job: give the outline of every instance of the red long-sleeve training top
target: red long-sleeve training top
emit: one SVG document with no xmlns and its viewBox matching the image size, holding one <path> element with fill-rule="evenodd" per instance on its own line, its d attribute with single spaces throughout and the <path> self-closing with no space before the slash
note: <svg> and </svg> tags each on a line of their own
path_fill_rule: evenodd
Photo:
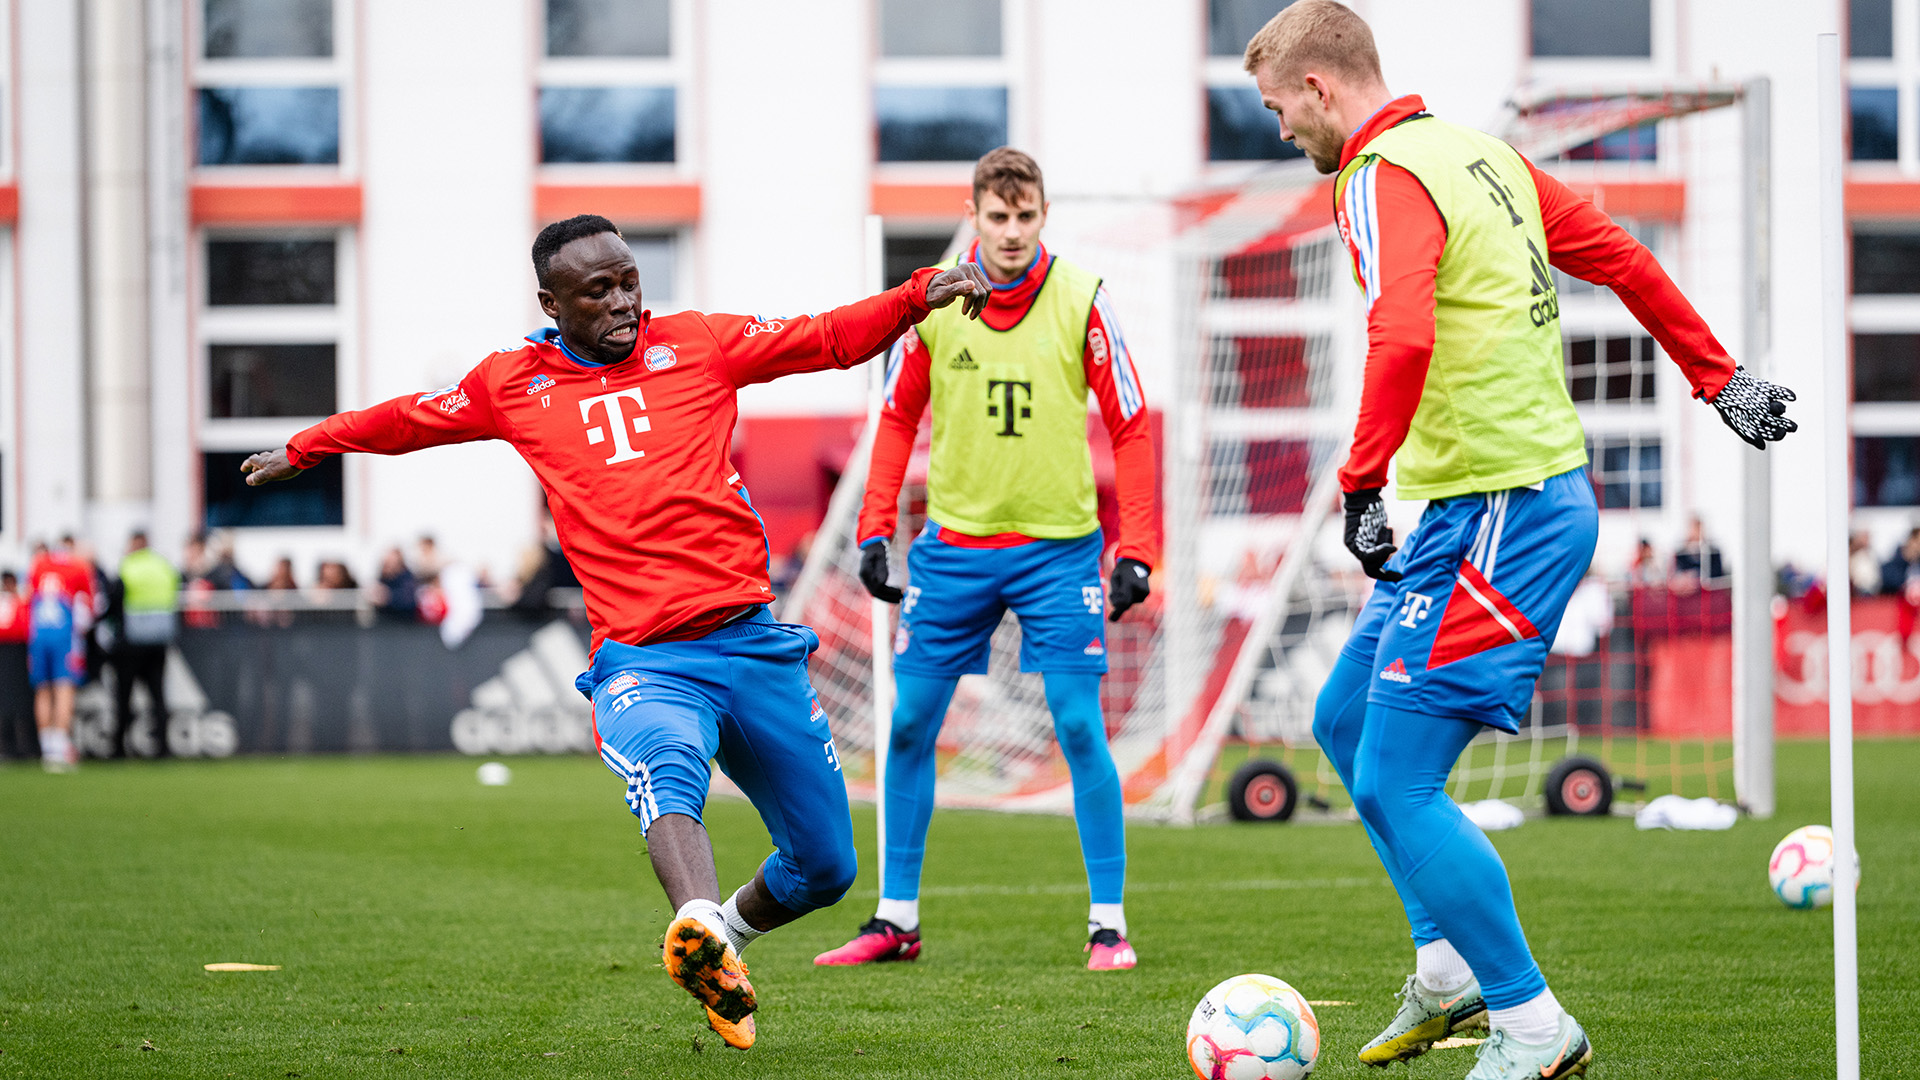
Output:
<svg viewBox="0 0 1920 1080">
<path fill-rule="evenodd" d="M 1149 419 L 1138 375 L 1103 284 L 1097 291 L 1082 344 L 1081 363 L 1112 442 L 1120 535 L 1115 558 L 1133 558 L 1153 568 L 1157 563 L 1160 545 L 1159 519 L 1155 509 L 1156 460 Z M 898 497 L 912 454 L 920 421 L 931 399 L 931 357 L 916 331 L 908 330 L 894 345 L 887 362 L 887 390 L 872 451 L 869 476 L 856 533 L 861 542 L 876 538 L 892 538 L 896 530 Z M 1016 326 L 1031 307 L 1047 277 L 1050 255 L 1042 245 L 1031 268 L 1016 282 L 996 284 L 981 317 L 988 326 L 1003 332 Z M 1030 542 L 1033 538 L 1014 532 L 979 538 L 942 526 L 941 539 L 954 546 L 997 548 Z M 979 261 L 977 240 L 962 257 L 962 261 Z"/>
<path fill-rule="evenodd" d="M 871 358 L 928 311 L 925 288 L 937 271 L 924 268 L 901 287 L 819 315 L 776 319 L 692 312 L 642 318 L 642 331 L 631 355 L 614 365 L 593 366 L 563 348 L 557 330 L 539 331 L 518 347 L 491 354 L 457 384 L 439 391 L 397 398 L 367 409 L 335 415 L 288 441 L 293 465 L 309 468 L 327 455 L 354 451 L 393 455 L 444 444 L 490 439 L 507 440 L 532 467 L 547 494 L 561 545 L 584 588 L 594 648 L 607 639 L 634 645 L 698 637 L 718 627 L 746 605 L 770 601 L 767 539 L 729 457 L 738 388 L 789 374 L 852 366 Z"/>
<path fill-rule="evenodd" d="M 1386 482 L 1389 461 L 1405 440 L 1421 398 L 1434 345 L 1436 272 L 1447 238 L 1444 219 L 1423 186 L 1409 171 L 1383 161 L 1375 172 L 1377 250 L 1368 253 L 1379 268 L 1379 293 L 1368 314 L 1368 355 L 1353 448 L 1339 476 L 1344 492 L 1380 487 Z M 1733 374 L 1736 364 L 1651 253 L 1592 203 L 1528 162 L 1538 196 L 1551 265 L 1572 276 L 1611 288 L 1685 374 L 1697 395 L 1710 402 Z M 1387 104 L 1345 142 L 1340 165 L 1342 169 L 1380 133 L 1426 109 L 1419 95 L 1407 95 Z"/>
</svg>

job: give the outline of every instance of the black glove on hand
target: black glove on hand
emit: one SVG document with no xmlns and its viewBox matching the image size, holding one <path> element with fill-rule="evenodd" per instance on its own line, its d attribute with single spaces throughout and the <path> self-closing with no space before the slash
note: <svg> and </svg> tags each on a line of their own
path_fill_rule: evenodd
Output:
<svg viewBox="0 0 1920 1080">
<path fill-rule="evenodd" d="M 1109 621 L 1118 622 L 1125 611 L 1131 607 L 1146 600 L 1150 593 L 1149 579 L 1150 569 L 1147 565 L 1135 559 L 1123 557 L 1117 560 L 1111 575 L 1109 596 L 1112 606 Z"/>
<path fill-rule="evenodd" d="M 1796 422 L 1785 417 L 1786 403 L 1797 399 L 1790 389 L 1750 375 L 1743 367 L 1737 367 L 1733 376 L 1711 402 L 1727 426 L 1744 441 L 1757 449 L 1765 450 L 1767 441 L 1778 441 L 1797 429 Z"/>
<path fill-rule="evenodd" d="M 898 604 L 903 597 L 902 591 L 888 583 L 890 569 L 887 543 L 883 540 L 862 547 L 860 578 L 867 591 L 874 597 L 887 603 Z"/>
<path fill-rule="evenodd" d="M 1396 582 L 1403 578 L 1399 572 L 1384 569 L 1385 564 L 1396 551 L 1379 488 L 1347 492 L 1344 497 L 1345 517 L 1344 544 L 1360 562 L 1365 573 L 1376 580 Z"/>
</svg>

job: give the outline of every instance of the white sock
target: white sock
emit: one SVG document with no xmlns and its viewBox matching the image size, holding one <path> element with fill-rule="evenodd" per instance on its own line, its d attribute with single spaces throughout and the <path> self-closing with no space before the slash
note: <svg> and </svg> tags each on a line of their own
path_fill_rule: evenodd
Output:
<svg viewBox="0 0 1920 1080">
<path fill-rule="evenodd" d="M 1089 936 L 1103 928 L 1113 929 L 1119 933 L 1123 938 L 1127 936 L 1127 926 L 1123 904 L 1119 903 L 1103 904 L 1096 903 L 1090 904 L 1088 918 Z"/>
<path fill-rule="evenodd" d="M 875 917 L 891 923 L 904 931 L 916 931 L 919 923 L 918 900 L 894 900 L 882 898 L 878 904 Z"/>
<path fill-rule="evenodd" d="M 1493 1029 L 1506 1031 L 1513 1039 L 1526 1044 L 1540 1044 L 1548 1042 L 1558 1033 L 1559 1021 L 1563 1011 L 1550 989 L 1521 1005 L 1506 1009 L 1490 1009 L 1488 1018 Z"/>
<path fill-rule="evenodd" d="M 675 920 L 691 917 L 699 921 L 710 933 L 723 939 L 728 939 L 726 919 L 719 904 L 709 899 L 695 899 L 687 902 L 676 912 Z"/>
<path fill-rule="evenodd" d="M 739 913 L 738 904 L 740 897 L 750 886 L 741 886 L 720 908 L 725 924 L 727 936 L 737 956 L 742 955 L 746 946 L 770 931 L 756 929 Z"/>
<path fill-rule="evenodd" d="M 1421 984 L 1430 992 L 1444 995 L 1462 987 L 1474 977 L 1466 961 L 1445 938 L 1418 946 L 1416 953 L 1417 975 Z"/>
<path fill-rule="evenodd" d="M 68 758 L 69 738 L 67 733 L 57 728 L 40 729 L 39 735 L 43 751 L 43 760 L 58 763 L 65 763 Z"/>
</svg>

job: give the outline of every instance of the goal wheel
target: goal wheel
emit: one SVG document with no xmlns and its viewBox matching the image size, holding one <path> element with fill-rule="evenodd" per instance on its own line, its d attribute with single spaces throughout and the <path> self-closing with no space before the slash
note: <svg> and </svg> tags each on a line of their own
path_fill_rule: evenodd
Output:
<svg viewBox="0 0 1920 1080">
<path fill-rule="evenodd" d="M 1606 767 L 1594 759 L 1582 756 L 1571 756 L 1556 763 L 1545 778 L 1544 793 L 1548 812 L 1555 815 L 1604 816 L 1609 813 L 1614 793 L 1612 781 Z"/>
<path fill-rule="evenodd" d="M 1277 822 L 1289 820 L 1297 807 L 1298 787 L 1292 772 L 1282 764 L 1269 760 L 1255 759 L 1243 763 L 1231 776 L 1228 787 L 1229 811 L 1235 820 L 1253 822 Z"/>
</svg>

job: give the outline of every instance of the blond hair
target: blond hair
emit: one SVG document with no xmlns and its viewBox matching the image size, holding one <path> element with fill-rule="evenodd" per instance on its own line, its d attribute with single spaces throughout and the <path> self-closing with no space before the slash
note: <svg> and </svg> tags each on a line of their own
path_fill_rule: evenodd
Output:
<svg viewBox="0 0 1920 1080">
<path fill-rule="evenodd" d="M 1035 188 L 1043 205 L 1045 204 L 1044 182 L 1040 167 L 1030 155 L 1008 146 L 1003 146 L 987 152 L 977 163 L 972 185 L 972 197 L 977 205 L 983 192 L 991 190 L 1010 205 L 1018 204 L 1024 193 L 1024 188 L 1030 185 Z"/>
<path fill-rule="evenodd" d="M 1373 36 L 1367 23 L 1351 9 L 1335 0 L 1298 0 L 1273 17 L 1248 43 L 1244 59 L 1245 71 L 1256 74 L 1273 64 L 1281 82 L 1290 82 L 1317 68 L 1354 81 L 1384 81 Z"/>
</svg>

